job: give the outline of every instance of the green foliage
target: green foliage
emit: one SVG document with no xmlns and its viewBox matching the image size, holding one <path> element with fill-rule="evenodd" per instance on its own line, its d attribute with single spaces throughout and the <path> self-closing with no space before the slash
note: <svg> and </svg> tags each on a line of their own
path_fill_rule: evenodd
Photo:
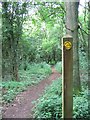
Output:
<svg viewBox="0 0 90 120">
<path fill-rule="evenodd" d="M 46 118 L 46 119 L 50 118 L 54 118 L 56 120 L 61 119 L 62 115 L 62 93 L 61 89 L 62 83 L 61 85 L 62 80 L 61 79 L 57 79 L 59 80 L 54 81 L 51 86 L 48 87 L 45 91 L 45 92 L 42 97 L 38 99 L 35 104 L 35 108 L 33 109 L 34 115 L 34 116 L 36 119 L 39 118 Z M 88 102 L 87 97 L 88 91 L 84 89 L 83 90 L 79 95 L 74 95 L 73 100 L 74 100 L 73 109 L 73 118 L 88 118 L 86 119 L 90 118 L 90 115 L 88 113 Z"/>
<path fill-rule="evenodd" d="M 55 66 L 55 69 L 60 73 L 62 73 L 62 62 L 57 62 Z"/>
<path fill-rule="evenodd" d="M 81 52 L 80 50 L 79 54 L 80 66 L 80 73 L 81 81 L 81 85 L 85 87 L 86 86 L 87 88 L 88 82 L 88 63 L 87 54 L 85 52 Z"/>
<path fill-rule="evenodd" d="M 19 73 L 20 78 L 20 82 L 14 81 L 8 81 L 2 82 L 3 92 L 3 98 L 4 102 L 11 102 L 19 92 L 26 90 L 28 86 L 37 84 L 38 83 L 42 80 L 52 72 L 50 66 L 48 64 L 44 63 L 39 63 L 41 64 L 33 64 L 29 65 L 27 70 L 26 71 L 24 70 L 20 70 Z"/>
<path fill-rule="evenodd" d="M 2 65 L 3 63 L 2 71 L 4 80 L 6 80 L 6 76 L 10 76 L 9 78 L 13 80 L 16 77 L 13 75 L 17 75 L 18 76 L 18 66 L 21 66 L 20 67 L 20 69 L 28 69 L 28 63 L 35 62 L 37 63 L 45 61 L 48 63 L 51 63 L 49 64 L 54 65 L 56 62 L 61 60 L 61 56 L 60 41 L 64 33 L 62 32 L 64 28 L 63 19 L 64 21 L 64 4 L 62 3 L 38 3 L 38 5 L 35 4 L 37 3 L 36 1 L 34 6 L 33 2 L 27 2 L 29 1 L 25 2 L 3 2 L 2 5 L 2 19 L 3 23 L 2 25 L 3 45 L 2 43 L 3 60 Z M 14 70 L 13 70 L 13 66 L 14 68 L 16 69 Z M 17 79 L 20 77 L 17 77 L 16 81 Z M 17 68 L 15 68 L 15 67 L 17 66 Z"/>
<path fill-rule="evenodd" d="M 48 63 L 42 62 L 37 64 L 36 63 L 32 63 L 32 64 L 27 63 L 27 69 L 29 72 L 29 74 L 42 74 L 43 75 L 48 74 L 48 75 L 51 73 L 51 69 L 50 65 L 46 64 Z M 22 70 L 24 68 L 21 68 L 21 72 Z"/>
<path fill-rule="evenodd" d="M 22 27 L 25 16 L 25 15 L 27 12 L 26 8 L 27 4 L 27 1 L 26 3 L 22 2 L 14 2 L 10 1 L 8 2 L 2 2 L 2 39 L 3 37 L 2 42 L 2 56 L 3 60 L 2 65 L 3 65 L 2 69 L 3 77 L 5 77 L 6 73 L 10 75 L 12 80 L 14 79 L 18 80 L 18 67 L 17 69 L 18 63 L 18 59 L 17 61 L 18 55 L 18 41 L 22 40 L 21 39 L 22 33 Z"/>
<path fill-rule="evenodd" d="M 90 116 L 88 112 L 89 108 L 88 110 L 88 90 L 87 89 L 85 90 L 84 88 L 83 90 L 80 94 L 79 96 L 74 96 L 74 102 L 72 103 L 74 103 L 73 107 L 74 105 L 73 109 L 74 113 L 73 111 L 73 118 L 85 118 L 86 119 L 90 118 Z"/>
<path fill-rule="evenodd" d="M 26 85 L 25 82 L 18 82 L 14 81 L 11 81 L 7 82 L 2 82 L 3 87 L 2 85 L 3 89 L 3 98 L 4 102 L 11 102 L 17 94 L 23 90 L 25 90 Z"/>
<path fill-rule="evenodd" d="M 85 70 L 84 73 L 86 71 L 87 73 L 88 67 L 88 62 L 87 55 L 84 50 L 84 52 L 79 51 L 81 52 L 79 52 L 80 58 L 79 56 L 80 60 L 80 68 L 81 70 Z"/>
<path fill-rule="evenodd" d="M 33 110 L 35 111 L 34 114 L 35 118 L 54 118 L 59 119 L 57 118 L 61 117 L 61 111 L 62 113 L 61 108 L 61 102 L 62 104 L 61 95 L 61 81 L 62 83 L 61 79 L 57 79 L 59 80 L 53 82 L 51 86 L 46 89 L 45 92 L 41 98 L 39 99 L 38 100 L 36 104 L 36 108 Z"/>
<path fill-rule="evenodd" d="M 38 62 L 45 61 L 52 64 L 52 60 L 56 62 L 55 63 L 61 59 L 61 53 L 60 44 L 60 40 L 63 35 L 61 34 L 63 33 L 62 31 L 64 27 L 63 25 L 63 21 L 64 13 L 62 9 L 63 7 L 63 3 L 60 4 L 56 3 L 45 3 L 44 5 L 40 4 L 39 8 L 37 10 L 36 6 L 30 8 L 32 11 L 32 9 L 35 10 L 35 13 L 31 14 L 31 17 L 30 15 L 26 15 L 28 16 L 26 21 L 24 21 L 23 26 L 23 28 L 22 41 L 18 42 L 21 44 L 22 57 L 22 59 L 24 55 L 26 56 L 28 61 L 33 62 Z M 60 24 L 60 25 L 57 24 L 61 23 Z M 28 42 L 28 46 L 27 44 Z M 27 42 L 24 42 L 25 41 Z"/>
</svg>

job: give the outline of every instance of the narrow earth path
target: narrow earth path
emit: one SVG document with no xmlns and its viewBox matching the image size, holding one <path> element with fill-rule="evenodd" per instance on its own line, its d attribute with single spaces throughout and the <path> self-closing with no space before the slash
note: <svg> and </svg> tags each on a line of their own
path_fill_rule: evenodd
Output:
<svg viewBox="0 0 90 120">
<path fill-rule="evenodd" d="M 32 113 L 32 111 L 31 111 L 34 105 L 33 106 L 32 102 L 38 99 L 43 92 L 46 86 L 50 85 L 51 84 L 54 79 L 55 81 L 55 79 L 60 77 L 60 75 L 54 68 L 53 66 L 52 70 L 52 74 L 46 79 L 40 82 L 38 85 L 30 87 L 27 91 L 25 91 L 18 95 L 17 96 L 13 102 L 14 103 L 12 103 L 7 107 L 4 106 L 3 109 L 3 115 L 2 113 L 3 118 L 33 118 Z"/>
</svg>

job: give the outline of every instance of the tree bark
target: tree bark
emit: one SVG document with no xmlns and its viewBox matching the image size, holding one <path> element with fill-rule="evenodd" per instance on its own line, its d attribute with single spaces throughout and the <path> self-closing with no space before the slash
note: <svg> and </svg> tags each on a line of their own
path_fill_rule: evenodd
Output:
<svg viewBox="0 0 90 120">
<path fill-rule="evenodd" d="M 14 5 L 12 5 L 12 13 L 11 13 L 11 27 L 12 27 L 12 29 L 11 29 L 11 46 L 12 46 L 12 51 L 11 52 L 12 52 L 12 78 L 13 80 L 19 81 L 19 77 L 18 77 L 17 45 L 18 45 L 17 38 L 18 37 L 19 40 L 19 36 L 18 36 L 19 35 L 14 33 L 13 23 L 14 23 L 13 20 L 15 19 L 13 18 Z M 18 6 L 16 6 L 18 12 Z M 14 34 L 15 34 L 15 37 Z M 17 36 L 16 36 L 17 35 Z"/>
<path fill-rule="evenodd" d="M 88 103 L 89 101 L 88 105 L 89 115 L 90 113 L 90 0 L 89 0 L 88 5 Z"/>
<path fill-rule="evenodd" d="M 78 48 L 79 44 L 78 31 L 78 8 L 79 2 L 67 2 L 65 3 L 66 5 L 66 30 L 67 34 L 71 35 L 73 38 L 73 80 L 74 90 L 76 91 L 80 91 L 81 89 L 80 77 L 79 70 L 79 57 Z"/>
<path fill-rule="evenodd" d="M 89 81 L 88 85 L 89 91 L 90 89 L 90 0 L 88 3 L 88 83 Z"/>
</svg>

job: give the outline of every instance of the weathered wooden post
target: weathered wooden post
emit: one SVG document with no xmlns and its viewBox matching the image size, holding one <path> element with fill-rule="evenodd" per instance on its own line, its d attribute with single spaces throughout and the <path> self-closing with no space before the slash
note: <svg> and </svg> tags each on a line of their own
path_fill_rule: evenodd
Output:
<svg viewBox="0 0 90 120">
<path fill-rule="evenodd" d="M 64 38 L 63 36 L 62 43 L 62 118 L 72 118 L 73 110 L 73 40 L 72 36 L 68 35 L 67 34 Z"/>
</svg>

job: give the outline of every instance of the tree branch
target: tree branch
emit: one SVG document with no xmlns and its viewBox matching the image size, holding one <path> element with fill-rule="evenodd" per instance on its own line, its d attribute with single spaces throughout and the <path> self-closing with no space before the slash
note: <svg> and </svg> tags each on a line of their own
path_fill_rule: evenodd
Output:
<svg viewBox="0 0 90 120">
<path fill-rule="evenodd" d="M 79 27 L 85 34 L 90 35 L 83 29 L 82 28 L 82 22 L 81 24 L 79 20 Z"/>
</svg>

